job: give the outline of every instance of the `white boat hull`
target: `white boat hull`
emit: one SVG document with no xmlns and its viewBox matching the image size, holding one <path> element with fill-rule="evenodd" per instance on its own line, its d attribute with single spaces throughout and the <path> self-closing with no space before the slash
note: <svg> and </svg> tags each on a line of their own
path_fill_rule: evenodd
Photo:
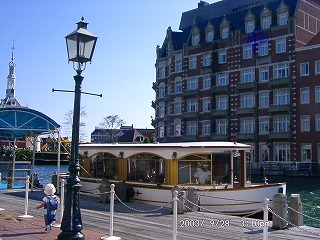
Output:
<svg viewBox="0 0 320 240">
<path fill-rule="evenodd" d="M 201 211 L 209 211 L 235 215 L 248 214 L 263 208 L 263 201 L 266 197 L 271 200 L 275 194 L 281 192 L 286 195 L 286 183 L 278 183 L 276 184 L 269 184 L 265 185 L 261 184 L 251 185 L 250 187 L 240 188 L 226 188 L 214 189 L 207 186 L 189 185 L 179 186 L 179 191 L 185 191 L 187 193 L 190 188 L 195 189 L 198 199 L 197 205 L 199 205 L 198 209 Z M 168 204 L 171 204 L 173 198 L 172 191 L 173 186 L 166 185 L 162 185 L 159 187 L 155 184 L 131 182 L 126 182 L 127 187 L 132 187 L 134 192 L 132 200 L 154 205 L 161 206 Z M 99 186 L 97 182 L 82 179 L 82 186 L 81 191 L 90 192 L 94 191 L 99 194 Z M 113 182 L 117 185 L 118 182 Z M 186 204 L 189 201 L 185 200 Z"/>
</svg>

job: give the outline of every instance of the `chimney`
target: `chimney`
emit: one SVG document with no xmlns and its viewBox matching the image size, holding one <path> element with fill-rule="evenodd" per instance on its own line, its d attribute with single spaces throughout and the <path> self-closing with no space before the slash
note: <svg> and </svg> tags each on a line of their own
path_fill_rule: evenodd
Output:
<svg viewBox="0 0 320 240">
<path fill-rule="evenodd" d="M 208 5 L 210 4 L 206 2 L 201 0 L 198 4 L 198 8 L 203 7 Z"/>
</svg>

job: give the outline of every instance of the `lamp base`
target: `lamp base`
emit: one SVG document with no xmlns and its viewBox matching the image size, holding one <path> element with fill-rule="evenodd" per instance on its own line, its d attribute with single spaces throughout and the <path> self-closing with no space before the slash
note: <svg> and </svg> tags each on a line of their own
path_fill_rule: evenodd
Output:
<svg viewBox="0 0 320 240">
<path fill-rule="evenodd" d="M 58 240 L 76 239 L 82 239 L 80 240 L 84 239 L 83 240 L 85 239 L 85 235 L 80 232 L 61 232 L 58 236 Z"/>
</svg>

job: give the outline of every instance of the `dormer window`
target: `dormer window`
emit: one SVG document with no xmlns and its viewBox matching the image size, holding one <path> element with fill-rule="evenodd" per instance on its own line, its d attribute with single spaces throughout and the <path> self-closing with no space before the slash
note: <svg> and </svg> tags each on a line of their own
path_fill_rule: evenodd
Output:
<svg viewBox="0 0 320 240">
<path fill-rule="evenodd" d="M 251 13 L 250 8 L 248 12 L 248 13 L 245 18 L 244 21 L 245 19 L 245 27 L 246 33 L 250 33 L 254 31 L 255 29 L 255 15 Z"/>
<path fill-rule="evenodd" d="M 261 20 L 261 28 L 264 29 L 269 29 L 271 25 L 271 16 L 266 16 L 268 17 L 263 17 Z"/>
<path fill-rule="evenodd" d="M 223 27 L 221 30 L 221 38 L 224 39 L 228 38 L 229 31 L 229 27 Z"/>
<path fill-rule="evenodd" d="M 206 41 L 208 42 L 212 42 L 214 38 L 214 34 L 213 30 L 209 30 L 211 31 L 207 31 L 206 34 Z"/>
<path fill-rule="evenodd" d="M 246 32 L 249 33 L 253 32 L 255 27 L 254 25 L 255 25 L 254 21 L 252 20 L 253 21 L 246 22 Z"/>
<path fill-rule="evenodd" d="M 230 27 L 230 23 L 226 18 L 225 16 L 220 24 L 220 33 L 221 39 L 227 39 L 229 36 Z"/>
<path fill-rule="evenodd" d="M 279 13 L 278 16 L 278 24 L 279 26 L 286 25 L 288 22 L 288 12 L 281 12 L 283 13 Z"/>
<path fill-rule="evenodd" d="M 206 42 L 212 42 L 214 39 L 214 26 L 210 23 L 212 22 L 209 22 L 205 29 L 206 37 Z"/>
<path fill-rule="evenodd" d="M 194 46 L 199 45 L 200 41 L 200 34 L 198 33 L 199 34 L 194 34 L 192 37 L 192 45 Z"/>
<path fill-rule="evenodd" d="M 287 5 L 286 5 L 283 0 L 282 2 L 278 8 L 277 11 L 277 17 L 278 25 L 281 26 L 288 24 L 289 13 L 289 9 Z"/>
</svg>

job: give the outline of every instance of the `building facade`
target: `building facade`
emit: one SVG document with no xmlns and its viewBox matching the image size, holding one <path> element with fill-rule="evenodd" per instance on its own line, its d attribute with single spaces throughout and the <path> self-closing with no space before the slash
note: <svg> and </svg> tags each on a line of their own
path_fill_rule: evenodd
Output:
<svg viewBox="0 0 320 240">
<path fill-rule="evenodd" d="M 255 147 L 248 156 L 257 169 L 264 164 L 287 164 L 291 169 L 296 162 L 314 163 L 318 166 L 320 159 L 320 41 L 320 2 L 316 0 L 246 0 L 240 1 L 224 0 L 211 4 L 200 1 L 198 8 L 182 13 L 179 31 L 173 31 L 169 26 L 162 46 L 157 46 L 156 73 L 156 80 L 153 84 L 153 88 L 156 93 L 156 99 L 151 103 L 155 111 L 154 125 L 158 142 L 201 141 L 234 141 L 251 144 Z"/>
</svg>

